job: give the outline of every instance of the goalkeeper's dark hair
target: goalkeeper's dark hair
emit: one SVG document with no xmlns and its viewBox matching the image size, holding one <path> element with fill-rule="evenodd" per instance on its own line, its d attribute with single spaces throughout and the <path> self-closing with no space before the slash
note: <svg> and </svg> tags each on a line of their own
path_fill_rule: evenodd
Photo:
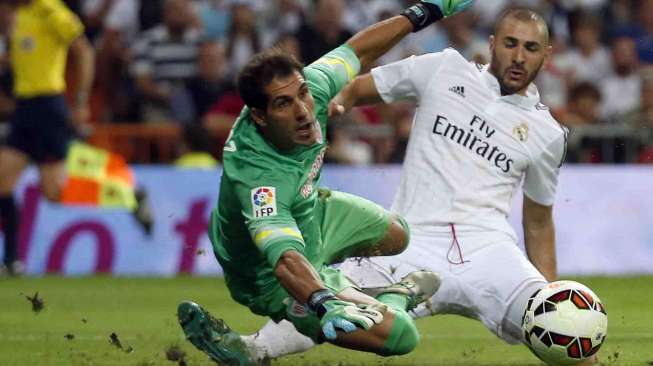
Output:
<svg viewBox="0 0 653 366">
<path fill-rule="evenodd" d="M 291 75 L 296 71 L 303 75 L 303 64 L 297 60 L 294 56 L 279 48 L 275 47 L 254 55 L 237 76 L 237 86 L 241 98 L 248 107 L 261 109 L 265 110 L 268 103 L 268 97 L 263 89 L 277 77 L 287 77 Z"/>
<path fill-rule="evenodd" d="M 493 34 L 496 35 L 506 19 L 514 19 L 518 20 L 522 22 L 534 22 L 538 24 L 543 30 L 545 38 L 545 43 L 548 45 L 550 41 L 549 27 L 546 21 L 540 14 L 533 10 L 528 8 L 522 7 L 516 7 L 512 8 L 509 8 L 503 11 L 497 19 L 494 28 Z"/>
</svg>

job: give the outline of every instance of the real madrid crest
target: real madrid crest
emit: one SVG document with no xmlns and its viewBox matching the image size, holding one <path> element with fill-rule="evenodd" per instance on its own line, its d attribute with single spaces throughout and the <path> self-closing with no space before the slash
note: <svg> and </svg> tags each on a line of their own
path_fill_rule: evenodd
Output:
<svg viewBox="0 0 653 366">
<path fill-rule="evenodd" d="M 513 136 L 523 143 L 527 142 L 528 136 L 529 128 L 527 124 L 525 123 L 521 123 L 521 124 L 514 127 L 513 132 Z"/>
</svg>

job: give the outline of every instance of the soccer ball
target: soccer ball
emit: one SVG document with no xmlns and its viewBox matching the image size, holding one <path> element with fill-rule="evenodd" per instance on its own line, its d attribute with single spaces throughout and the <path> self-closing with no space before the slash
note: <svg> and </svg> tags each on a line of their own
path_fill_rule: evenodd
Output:
<svg viewBox="0 0 653 366">
<path fill-rule="evenodd" d="M 549 365 L 574 365 L 594 355 L 599 349 L 605 339 L 607 331 L 607 313 L 599 298 L 587 287 L 577 282 L 571 281 L 556 281 L 547 285 L 532 295 L 527 304 L 522 321 L 522 328 L 527 345 L 535 355 Z"/>
</svg>

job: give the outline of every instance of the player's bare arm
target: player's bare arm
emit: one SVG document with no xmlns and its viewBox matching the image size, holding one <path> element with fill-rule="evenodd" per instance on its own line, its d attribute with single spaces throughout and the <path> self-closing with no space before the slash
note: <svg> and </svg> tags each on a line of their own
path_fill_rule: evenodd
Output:
<svg viewBox="0 0 653 366">
<path fill-rule="evenodd" d="M 557 266 L 555 248 L 555 233 L 552 214 L 552 206 L 544 206 L 537 203 L 524 195 L 523 204 L 523 222 L 525 246 L 527 254 L 529 259 L 548 281 L 555 281 L 557 278 Z"/>
<path fill-rule="evenodd" d="M 406 36 L 409 32 L 417 32 L 444 17 L 457 14 L 472 5 L 473 0 L 453 1 L 428 0 L 430 1 L 421 1 L 407 9 L 401 14 L 373 25 L 359 32 L 346 42 L 354 51 L 359 58 L 362 70 L 367 70 L 382 55 L 388 51 Z M 329 115 L 336 115 L 344 113 L 350 110 L 352 106 L 375 104 L 382 101 L 378 94 L 371 75 L 367 74 L 358 77 L 343 90 L 329 106 Z"/>
<path fill-rule="evenodd" d="M 75 84 L 76 88 L 74 92 L 74 102 L 72 106 L 72 118 L 78 129 L 82 123 L 86 122 L 89 116 L 88 107 L 88 97 L 90 92 L 94 74 L 95 56 L 94 50 L 86 36 L 82 35 L 74 40 L 71 44 L 69 50 L 73 67 L 74 67 L 72 74 L 76 75 L 77 79 Z"/>
<path fill-rule="evenodd" d="M 281 284 L 289 293 L 294 298 L 302 303 L 307 303 L 310 296 L 314 292 L 325 288 L 317 273 L 304 256 L 296 251 L 290 250 L 282 254 L 275 267 L 274 273 Z"/>
<path fill-rule="evenodd" d="M 423 0 L 408 8 L 401 14 L 368 27 L 355 35 L 346 42 L 355 52 L 361 62 L 361 69 L 365 70 L 379 57 L 388 51 L 409 33 L 418 31 L 445 17 L 456 14 L 471 6 L 473 0 L 444 1 L 440 0 Z"/>
<path fill-rule="evenodd" d="M 358 76 L 341 91 L 332 101 L 329 106 L 329 116 L 339 115 L 350 111 L 352 107 L 362 105 L 369 105 L 381 103 L 382 99 L 378 92 L 375 83 L 371 74 L 369 73 Z"/>
</svg>

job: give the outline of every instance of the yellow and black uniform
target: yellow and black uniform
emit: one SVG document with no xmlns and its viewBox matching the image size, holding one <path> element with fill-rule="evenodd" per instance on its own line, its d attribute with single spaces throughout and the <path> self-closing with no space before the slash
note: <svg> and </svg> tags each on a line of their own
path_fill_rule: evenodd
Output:
<svg viewBox="0 0 653 366">
<path fill-rule="evenodd" d="M 27 154 L 38 163 L 58 161 L 64 158 L 68 144 L 73 134 L 73 129 L 70 123 L 69 112 L 63 96 L 65 89 L 65 69 L 68 50 L 71 43 L 83 33 L 84 28 L 79 18 L 66 7 L 61 0 L 32 0 L 28 5 L 20 7 L 17 12 L 15 29 L 11 37 L 10 47 L 10 57 L 14 78 L 14 92 L 17 98 L 17 106 L 12 121 L 10 133 L 7 140 L 7 144 Z"/>
</svg>

